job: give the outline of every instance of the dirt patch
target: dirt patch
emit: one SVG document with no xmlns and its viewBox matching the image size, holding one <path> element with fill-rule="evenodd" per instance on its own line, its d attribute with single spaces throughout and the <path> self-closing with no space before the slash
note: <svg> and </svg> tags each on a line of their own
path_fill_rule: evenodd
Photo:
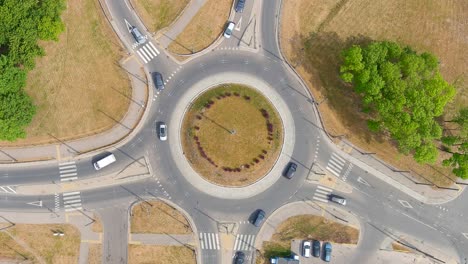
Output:
<svg viewBox="0 0 468 264">
<path fill-rule="evenodd" d="M 100 244 L 89 244 L 88 259 L 88 264 L 98 264 L 102 263 L 102 245 Z"/>
<path fill-rule="evenodd" d="M 80 234 L 78 229 L 71 225 L 57 224 L 36 225 L 28 224 L 18 224 L 13 227 L 0 231 L 0 241 L 2 245 L 0 248 L 0 259 L 6 259 L 26 261 L 36 262 L 55 263 L 65 264 L 70 263 L 78 263 L 78 259 L 80 243 Z M 58 232 L 62 232 L 65 236 L 53 236 Z"/>
<path fill-rule="evenodd" d="M 468 74 L 464 69 L 468 68 L 467 42 L 468 28 L 464 14 L 468 11 L 468 4 L 464 1 L 427 2 L 422 0 L 409 1 L 399 0 L 395 1 L 345 0 L 285 0 L 283 6 L 281 32 L 281 45 L 286 58 L 306 82 L 318 104 L 327 131 L 333 135 L 343 135 L 356 146 L 368 152 L 377 153 L 378 157 L 402 170 L 410 170 L 419 182 L 433 182 L 440 186 L 449 186 L 454 178 L 449 169 L 441 166 L 441 162 L 446 156 L 442 152 L 436 165 L 421 165 L 399 153 L 395 143 L 385 135 L 372 133 L 368 130 L 365 120 L 366 115 L 361 112 L 360 99 L 350 87 L 346 87 L 339 78 L 340 53 L 342 49 L 354 44 L 362 44 L 374 40 L 390 40 L 414 47 L 419 52 L 430 51 L 440 58 L 442 75 L 450 82 L 455 83 L 458 92 L 454 101 L 448 104 L 444 116 L 448 120 L 463 106 L 468 104 Z"/>
<path fill-rule="evenodd" d="M 146 26 L 150 31 L 154 33 L 168 26 L 178 17 L 189 2 L 189 0 L 132 0 L 132 3 L 136 11 Z"/>
<path fill-rule="evenodd" d="M 95 220 L 92 225 L 92 231 L 95 232 L 99 233 L 103 233 L 103 228 L 102 223 L 99 216 L 96 214 L 95 213 L 93 219 Z"/>
<path fill-rule="evenodd" d="M 145 202 L 142 202 L 136 205 L 132 208 L 131 221 L 131 233 L 144 233 L 167 234 L 190 234 L 192 231 L 188 222 L 184 215 L 169 205 L 161 201 L 149 201 Z"/>
<path fill-rule="evenodd" d="M 118 62 L 124 54 L 119 42 L 103 15 L 97 0 L 67 1 L 67 8 L 63 13 L 63 20 L 66 26 L 65 32 L 60 35 L 58 42 L 42 42 L 46 55 L 36 61 L 36 67 L 28 74 L 27 83 L 25 90 L 31 97 L 37 107 L 37 113 L 26 130 L 28 138 L 11 143 L 0 141 L 1 146 L 19 146 L 50 143 L 82 137 L 102 132 L 117 124 L 115 120 L 121 120 L 127 111 L 130 100 L 126 97 L 131 97 L 131 88 L 127 75 L 119 66 Z"/>
<path fill-rule="evenodd" d="M 198 97 L 187 112 L 184 118 L 182 140 L 183 149 L 186 157 L 194 169 L 203 177 L 212 183 L 228 186 L 243 186 L 253 183 L 265 175 L 271 168 L 279 156 L 283 139 L 283 129 L 281 120 L 278 113 L 271 103 L 256 90 L 242 85 L 228 84 L 211 89 Z"/>
<path fill-rule="evenodd" d="M 193 250 L 186 247 L 178 246 L 160 246 L 138 245 L 130 245 L 129 247 L 128 260 L 130 264 L 139 264 L 143 263 L 160 264 L 165 264 L 169 263 L 174 264 L 196 264 L 196 257 Z"/>
<path fill-rule="evenodd" d="M 233 2 L 232 0 L 207 0 L 206 2 L 185 28 L 168 47 L 169 51 L 176 54 L 191 54 L 203 50 L 216 40 L 224 30 Z"/>
<path fill-rule="evenodd" d="M 405 252 L 409 253 L 412 252 L 409 248 L 400 244 L 401 243 L 392 242 L 391 246 L 392 248 L 392 250 L 396 251 Z"/>
</svg>

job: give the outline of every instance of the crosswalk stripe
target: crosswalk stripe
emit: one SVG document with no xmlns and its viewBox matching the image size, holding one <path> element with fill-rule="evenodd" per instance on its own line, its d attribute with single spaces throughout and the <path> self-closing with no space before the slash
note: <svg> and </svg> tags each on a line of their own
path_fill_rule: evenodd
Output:
<svg viewBox="0 0 468 264">
<path fill-rule="evenodd" d="M 16 191 L 9 186 L 6 186 L 6 188 L 8 188 L 12 193 L 16 193 Z"/>
<path fill-rule="evenodd" d="M 316 200 L 327 203 L 329 201 L 327 200 L 322 198 L 316 197 L 314 195 L 313 199 Z"/>
<path fill-rule="evenodd" d="M 325 194 L 327 194 L 331 192 L 329 191 L 324 190 L 318 189 L 317 188 L 316 193 Z"/>
<path fill-rule="evenodd" d="M 209 242 L 208 240 L 209 245 L 209 249 L 213 249 L 212 239 L 212 235 L 214 235 L 210 233 L 209 235 L 208 233 L 208 238 Z"/>
<path fill-rule="evenodd" d="M 73 173 L 61 174 L 61 176 L 60 174 L 61 178 L 72 177 L 70 176 L 75 176 L 78 174 L 75 172 Z"/>
<path fill-rule="evenodd" d="M 67 162 L 59 163 L 59 166 L 67 165 L 71 164 L 75 164 L 75 161 L 71 161 Z"/>
<path fill-rule="evenodd" d="M 150 52 L 146 46 L 146 45 L 142 47 L 145 52 L 148 56 L 149 57 L 151 58 L 149 59 L 153 59 L 154 57 L 152 53 Z"/>
<path fill-rule="evenodd" d="M 149 62 L 144 58 L 146 57 L 143 57 L 143 56 L 139 50 L 136 51 L 137 53 L 144 62 L 145 63 Z"/>
<path fill-rule="evenodd" d="M 75 195 L 73 196 L 63 197 L 64 201 L 67 201 L 76 199 L 80 199 L 81 198 L 80 195 Z"/>
<path fill-rule="evenodd" d="M 60 171 L 61 175 L 63 173 L 67 173 L 76 172 L 76 169 L 70 169 L 66 170 Z"/>
<path fill-rule="evenodd" d="M 69 212 L 73 211 L 82 210 L 82 209 L 81 205 L 80 207 L 69 208 L 65 208 L 65 212 Z"/>
<path fill-rule="evenodd" d="M 332 153 L 332 158 L 335 158 L 341 161 L 343 162 L 341 163 L 345 163 L 347 161 L 345 160 L 341 157 L 338 155 L 334 153 Z"/>
<path fill-rule="evenodd" d="M 330 171 L 336 176 L 339 177 L 340 173 L 339 175 L 339 172 L 335 171 L 335 169 L 330 168 L 332 167 L 327 166 L 326 168 Z"/>
<path fill-rule="evenodd" d="M 77 177 L 70 177 L 66 178 L 61 178 L 60 180 L 61 182 L 70 181 L 76 180 L 79 178 Z"/>
<path fill-rule="evenodd" d="M 252 235 L 248 246 L 247 250 L 251 250 L 255 247 L 254 246 L 255 235 Z"/>
<path fill-rule="evenodd" d="M 149 45 L 153 48 L 154 48 L 154 50 L 158 53 L 156 54 L 160 54 L 160 53 L 156 47 L 150 42 L 149 41 Z"/>
<path fill-rule="evenodd" d="M 247 235 L 243 246 L 243 250 L 247 250 L 248 249 L 250 240 L 252 235 Z"/>
<path fill-rule="evenodd" d="M 239 242 L 238 250 L 242 250 L 241 249 L 243 245 L 244 241 L 244 238 L 245 240 L 244 235 L 240 235 Z"/>
<path fill-rule="evenodd" d="M 236 237 L 235 243 L 234 246 L 234 250 L 237 251 L 238 250 L 237 245 L 238 245 L 239 237 L 241 235 L 237 234 Z"/>
<path fill-rule="evenodd" d="M 315 197 L 323 198 L 327 198 L 328 196 L 328 194 L 315 193 L 314 196 Z"/>
<path fill-rule="evenodd" d="M 70 208 L 73 207 L 78 207 L 82 205 L 81 202 L 77 202 L 72 204 L 64 203 L 64 207 Z"/>
<path fill-rule="evenodd" d="M 332 165 L 337 168 L 341 169 L 344 165 L 344 163 L 339 163 L 336 161 L 332 159 L 330 160 L 329 161 L 327 165 Z"/>
<path fill-rule="evenodd" d="M 202 249 L 205 249 L 204 241 L 203 237 L 203 233 L 200 233 L 200 241 Z"/>
<path fill-rule="evenodd" d="M 61 167 L 60 165 L 59 170 L 63 170 L 67 169 L 74 168 L 76 169 L 76 165 L 72 164 L 74 165 L 62 166 Z"/>
<path fill-rule="evenodd" d="M 73 204 L 77 202 L 81 202 L 81 199 L 78 197 L 77 196 L 78 199 L 64 201 L 64 204 L 69 204 L 69 205 Z"/>
<path fill-rule="evenodd" d="M 319 185 L 316 187 L 318 188 L 317 191 L 320 189 L 325 190 L 329 192 L 333 191 L 333 189 L 329 188 Z"/>
<path fill-rule="evenodd" d="M 215 234 L 216 242 L 216 249 L 220 249 L 220 246 L 218 234 Z"/>
<path fill-rule="evenodd" d="M 150 45 L 146 45 L 146 46 L 150 52 L 154 55 L 155 58 L 157 55 L 156 53 Z"/>
<path fill-rule="evenodd" d="M 63 193 L 63 196 L 69 196 L 79 194 L 81 193 L 78 191 L 75 192 L 73 192 Z"/>
<path fill-rule="evenodd" d="M 152 60 L 151 59 L 146 53 L 144 49 L 140 49 L 141 54 L 144 56 L 146 57 L 144 58 L 146 58 L 148 62 Z"/>
</svg>

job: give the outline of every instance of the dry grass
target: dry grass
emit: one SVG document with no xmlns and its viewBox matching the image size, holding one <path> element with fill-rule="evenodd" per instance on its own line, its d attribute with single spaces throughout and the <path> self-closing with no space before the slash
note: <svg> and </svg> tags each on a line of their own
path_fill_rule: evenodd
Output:
<svg viewBox="0 0 468 264">
<path fill-rule="evenodd" d="M 18 224 L 11 228 L 4 230 L 0 235 L 0 240 L 4 246 L 0 247 L 0 256 L 8 258 L 24 260 L 26 258 L 35 262 L 55 263 L 59 264 L 78 263 L 78 259 L 80 242 L 80 234 L 78 229 L 71 225 L 50 224 L 42 225 Z M 62 237 L 53 235 L 53 230 L 60 230 L 66 235 Z"/>
<path fill-rule="evenodd" d="M 95 232 L 99 233 L 103 233 L 103 228 L 102 223 L 98 215 L 96 214 L 95 213 L 93 219 L 95 219 L 95 222 L 93 222 L 92 227 L 92 231 Z"/>
<path fill-rule="evenodd" d="M 283 135 L 282 123 L 276 110 L 269 101 L 258 92 L 246 86 L 231 84 L 229 86 L 214 88 L 198 97 L 191 108 L 187 112 L 184 120 L 182 142 L 184 153 L 194 169 L 206 179 L 217 184 L 233 186 L 244 186 L 256 181 L 267 173 L 277 159 L 280 152 Z M 261 108 L 268 112 L 268 121 L 272 124 L 272 130 L 270 134 L 267 127 L 267 119 L 262 115 Z M 209 108 L 204 106 L 211 100 L 213 103 Z"/>
<path fill-rule="evenodd" d="M 131 233 L 146 233 L 165 234 L 163 233 L 172 234 L 190 234 L 192 231 L 188 222 L 184 215 L 169 205 L 161 201 L 150 201 L 146 202 L 142 202 L 136 205 L 132 208 L 131 225 Z"/>
<path fill-rule="evenodd" d="M 169 51 L 176 54 L 189 54 L 203 50 L 216 40 L 218 36 L 222 33 L 226 24 L 233 1 L 231 0 L 207 0 L 206 2 L 185 28 L 168 47 Z"/>
<path fill-rule="evenodd" d="M 128 109 L 129 101 L 126 96 L 131 96 L 131 88 L 127 75 L 117 64 L 123 53 L 114 34 L 106 21 L 96 0 L 84 0 L 82 1 L 67 1 L 68 5 L 62 16 L 66 26 L 66 31 L 60 35 L 58 42 L 45 42 L 41 44 L 45 48 L 46 56 L 37 60 L 36 68 L 28 74 L 27 85 L 25 89 L 32 98 L 37 108 L 37 112 L 32 122 L 27 128 L 27 138 L 13 143 L 1 142 L 2 146 L 41 144 L 45 143 L 58 142 L 54 137 L 64 140 L 86 136 L 107 130 L 116 124 L 115 120 L 121 120 Z"/>
<path fill-rule="evenodd" d="M 365 116 L 361 111 L 360 100 L 351 89 L 344 87 L 339 78 L 340 50 L 353 44 L 365 43 L 371 40 L 392 40 L 411 46 L 420 51 L 430 51 L 440 58 L 442 75 L 449 81 L 456 84 L 458 93 L 454 101 L 447 106 L 444 118 L 450 118 L 464 105 L 468 105 L 468 57 L 467 48 L 468 24 L 465 23 L 468 10 L 468 2 L 462 0 L 448 1 L 425 1 L 421 0 L 407 1 L 402 0 L 390 1 L 353 0 L 286 0 L 284 3 L 281 32 L 281 41 L 283 50 L 288 60 L 296 69 L 306 82 L 317 101 L 321 102 L 319 109 L 323 116 L 326 129 L 333 135 L 346 135 L 347 139 L 357 146 L 369 152 L 374 152 L 383 160 L 403 170 L 411 170 L 442 186 L 450 185 L 453 178 L 449 169 L 441 167 L 440 162 L 444 157 L 442 154 L 436 166 L 419 165 L 412 159 L 398 153 L 395 142 L 382 135 L 377 135 L 368 131 L 365 120 Z M 309 37 L 311 53 L 306 54 L 302 49 Z M 420 178 L 420 182 L 426 182 Z"/>
<path fill-rule="evenodd" d="M 169 263 L 174 264 L 196 264 L 196 258 L 194 252 L 190 249 L 186 247 L 178 246 L 160 246 L 138 245 L 130 245 L 128 255 L 128 263 L 133 264 L 165 264 Z"/>
<path fill-rule="evenodd" d="M 89 244 L 88 259 L 88 264 L 98 264 L 102 263 L 102 245 L 100 244 Z"/>
<path fill-rule="evenodd" d="M 189 0 L 132 0 L 132 3 L 136 10 L 139 16 L 143 21 L 147 28 L 153 33 L 158 31 L 168 26 L 178 17 L 189 2 Z"/>
<path fill-rule="evenodd" d="M 0 263 L 9 263 L 9 262 L 13 263 L 26 262 L 31 261 L 31 262 L 35 259 L 33 255 L 27 250 L 21 246 L 16 242 L 7 234 L 3 232 L 0 232 Z"/>
<path fill-rule="evenodd" d="M 391 247 L 392 245 L 392 250 L 397 251 L 404 252 L 408 252 L 408 253 L 412 251 L 407 247 L 400 244 L 401 243 L 392 242 Z"/>
</svg>

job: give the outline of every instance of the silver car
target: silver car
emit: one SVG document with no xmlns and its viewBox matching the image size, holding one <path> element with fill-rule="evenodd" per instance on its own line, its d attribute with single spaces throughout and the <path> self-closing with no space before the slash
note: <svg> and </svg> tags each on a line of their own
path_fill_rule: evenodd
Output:
<svg viewBox="0 0 468 264">
<path fill-rule="evenodd" d="M 134 25 L 130 30 L 131 33 L 135 39 L 139 44 L 144 44 L 146 41 L 146 39 L 139 31 Z"/>
<path fill-rule="evenodd" d="M 343 197 L 336 195 L 332 194 L 330 196 L 329 195 L 330 201 L 340 204 L 344 206 L 346 205 L 346 199 Z"/>
</svg>

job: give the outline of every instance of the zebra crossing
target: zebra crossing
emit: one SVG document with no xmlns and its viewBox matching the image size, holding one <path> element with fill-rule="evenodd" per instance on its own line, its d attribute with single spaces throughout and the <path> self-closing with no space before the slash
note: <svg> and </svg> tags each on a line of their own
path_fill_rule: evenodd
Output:
<svg viewBox="0 0 468 264">
<path fill-rule="evenodd" d="M 141 46 L 136 52 L 146 65 L 146 63 L 147 63 L 158 56 L 160 53 L 158 49 L 156 48 L 154 44 L 149 41 L 145 44 L 146 45 Z"/>
<path fill-rule="evenodd" d="M 313 199 L 321 202 L 328 203 L 328 197 L 331 193 L 333 190 L 329 188 L 319 185 L 318 185 L 313 197 Z"/>
<path fill-rule="evenodd" d="M 234 251 L 249 251 L 254 249 L 254 247 L 255 235 L 249 235 L 237 234 L 234 246 Z"/>
<path fill-rule="evenodd" d="M 202 250 L 220 250 L 220 248 L 219 237 L 217 233 L 200 233 L 200 235 L 199 237 Z"/>
<path fill-rule="evenodd" d="M 339 177 L 344 166 L 346 162 L 343 158 L 334 153 L 333 153 L 330 160 L 329 160 L 326 168 L 332 173 L 336 176 Z"/>
<path fill-rule="evenodd" d="M 59 169 L 60 181 L 63 182 L 76 180 L 78 179 L 77 174 L 77 167 L 74 160 L 69 162 L 59 163 Z"/>
<path fill-rule="evenodd" d="M 16 191 L 16 186 L 0 186 L 0 193 L 7 193 L 14 194 L 18 193 Z"/>
<path fill-rule="evenodd" d="M 63 198 L 63 202 L 65 210 L 65 212 L 70 212 L 80 210 L 82 210 L 81 195 L 79 191 L 75 191 L 77 192 L 72 192 L 64 193 L 62 194 Z"/>
</svg>

